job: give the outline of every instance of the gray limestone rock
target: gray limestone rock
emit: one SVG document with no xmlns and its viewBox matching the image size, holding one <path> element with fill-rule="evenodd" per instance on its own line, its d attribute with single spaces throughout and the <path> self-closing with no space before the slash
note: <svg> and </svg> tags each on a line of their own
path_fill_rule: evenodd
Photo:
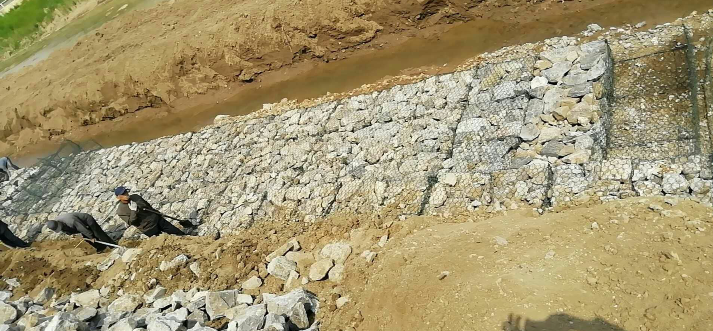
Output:
<svg viewBox="0 0 713 331">
<path fill-rule="evenodd" d="M 18 312 L 16 308 L 4 302 L 0 302 L 0 324 L 9 324 L 15 321 L 18 317 Z"/>
<path fill-rule="evenodd" d="M 101 297 L 98 290 L 90 290 L 85 292 L 77 294 L 73 293 L 70 299 L 70 302 L 75 304 L 79 306 L 85 307 L 98 308 Z"/>
<path fill-rule="evenodd" d="M 337 242 L 339 243 L 334 243 L 324 246 L 322 250 L 320 251 L 320 255 L 325 258 L 329 258 L 333 259 L 337 263 L 344 264 L 352 252 L 352 247 L 347 243 L 341 242 Z"/>
<path fill-rule="evenodd" d="M 324 258 L 314 263 L 310 268 L 309 274 L 310 280 L 315 281 L 323 280 L 334 265 L 334 260 L 330 258 Z"/>
<path fill-rule="evenodd" d="M 117 299 L 108 306 L 109 311 L 118 312 L 123 313 L 121 312 L 133 313 L 142 303 L 141 297 L 139 295 L 131 294 L 125 294 Z"/>
<path fill-rule="evenodd" d="M 279 256 L 275 258 L 268 264 L 267 269 L 268 273 L 274 276 L 283 280 L 287 280 L 291 271 L 297 271 L 297 264 L 283 256 Z"/>
<path fill-rule="evenodd" d="M 569 72 L 573 65 L 569 62 L 559 62 L 554 64 L 552 68 L 548 69 L 542 71 L 542 75 L 547 78 L 549 82 L 555 84 L 561 82 L 565 75 Z"/>
</svg>

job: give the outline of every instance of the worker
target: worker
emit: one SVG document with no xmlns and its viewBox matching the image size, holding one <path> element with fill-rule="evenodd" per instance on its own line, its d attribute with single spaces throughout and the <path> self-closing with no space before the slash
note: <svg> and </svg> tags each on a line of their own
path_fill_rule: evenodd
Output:
<svg viewBox="0 0 713 331">
<path fill-rule="evenodd" d="M 130 190 L 122 186 L 115 188 L 115 194 L 120 203 L 117 209 L 117 215 L 125 221 L 128 225 L 137 227 L 143 233 L 149 237 L 155 236 L 164 233 L 180 236 L 186 235 L 181 230 L 165 219 L 162 215 L 140 196 L 136 194 L 130 194 Z"/>
<path fill-rule="evenodd" d="M 14 164 L 10 159 L 9 157 L 1 157 L 0 160 L 0 182 L 5 181 L 10 179 L 10 170 L 14 171 L 19 169 L 19 167 Z"/>
<path fill-rule="evenodd" d="M 0 220 L 0 241 L 11 248 L 26 248 L 30 246 L 30 245 L 21 239 L 15 236 L 9 229 L 8 225 Z"/>
<path fill-rule="evenodd" d="M 59 215 L 55 220 L 50 220 L 46 223 L 47 227 L 53 231 L 71 235 L 80 234 L 83 238 L 88 239 L 89 243 L 100 253 L 105 250 L 108 246 L 96 241 L 100 241 L 109 244 L 116 245 L 115 241 L 104 232 L 104 231 L 91 214 L 74 212 L 75 213 L 67 213 Z"/>
</svg>

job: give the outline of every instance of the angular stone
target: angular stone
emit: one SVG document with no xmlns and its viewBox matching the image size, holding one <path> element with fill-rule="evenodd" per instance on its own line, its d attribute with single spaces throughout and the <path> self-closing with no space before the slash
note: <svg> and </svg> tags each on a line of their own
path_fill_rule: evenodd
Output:
<svg viewBox="0 0 713 331">
<path fill-rule="evenodd" d="M 558 156 L 562 157 L 565 156 L 569 155 L 575 152 L 576 150 L 574 146 L 575 145 L 566 145 L 558 152 Z"/>
<path fill-rule="evenodd" d="M 295 251 L 299 249 L 300 247 L 299 243 L 298 243 L 296 238 L 291 238 L 290 240 L 279 247 L 274 251 L 266 257 L 267 262 L 269 262 L 273 259 L 278 256 L 284 256 L 287 252 L 291 251 Z"/>
<path fill-rule="evenodd" d="M 567 56 L 572 52 L 576 52 L 578 47 L 572 46 L 567 46 L 569 47 L 557 48 L 546 51 L 540 53 L 540 57 L 549 61 L 552 63 L 567 61 Z"/>
<path fill-rule="evenodd" d="M 552 112 L 552 115 L 558 120 L 563 120 L 567 118 L 571 110 L 570 111 L 570 107 L 566 106 L 562 107 L 559 107 Z"/>
<path fill-rule="evenodd" d="M 45 326 L 44 331 L 79 331 L 87 329 L 87 325 L 83 322 L 79 322 L 72 314 L 66 313 L 58 313 L 51 319 L 49 323 Z"/>
<path fill-rule="evenodd" d="M 172 305 L 173 301 L 171 297 L 163 297 L 156 300 L 152 303 L 152 308 L 163 309 L 169 307 Z"/>
<path fill-rule="evenodd" d="M 208 317 L 206 313 L 201 310 L 196 310 L 186 317 L 186 322 L 189 329 L 194 327 L 196 326 L 203 325 L 207 320 L 208 322 Z"/>
<path fill-rule="evenodd" d="M 493 93 L 494 101 L 500 101 L 506 99 L 514 98 L 517 94 L 516 95 L 517 84 L 513 81 L 505 81 L 493 87 Z"/>
<path fill-rule="evenodd" d="M 200 266 L 199 262 L 195 261 L 189 265 L 189 268 L 193 274 L 197 277 L 199 277 L 201 272 Z"/>
<path fill-rule="evenodd" d="M 110 311 L 122 313 L 125 312 L 132 313 L 143 303 L 139 295 L 131 294 L 127 294 L 120 297 L 110 304 L 108 308 Z"/>
<path fill-rule="evenodd" d="M 593 148 L 594 144 L 594 139 L 589 135 L 581 135 L 575 139 L 575 149 L 580 150 L 589 150 Z"/>
<path fill-rule="evenodd" d="M 182 321 L 178 321 L 174 319 L 166 317 L 160 316 L 155 318 L 150 321 L 146 327 L 147 331 L 178 331 L 182 325 Z"/>
<path fill-rule="evenodd" d="M 70 299 L 70 302 L 82 307 L 89 307 L 96 308 L 99 306 L 99 302 L 101 298 L 100 294 L 98 290 L 90 290 L 85 292 L 78 294 L 73 293 Z"/>
<path fill-rule="evenodd" d="M 291 271 L 297 271 L 297 264 L 283 256 L 276 257 L 268 264 L 267 269 L 268 273 L 280 279 L 285 280 L 288 278 Z"/>
<path fill-rule="evenodd" d="M 549 126 L 545 126 L 540 130 L 540 134 L 537 140 L 541 142 L 547 142 L 551 140 L 559 139 L 562 135 L 562 131 L 560 128 Z"/>
<path fill-rule="evenodd" d="M 329 270 L 328 277 L 329 280 L 333 282 L 340 283 L 344 280 L 344 270 L 345 268 L 343 264 L 336 264 L 333 268 Z"/>
<path fill-rule="evenodd" d="M 289 326 L 286 319 L 284 315 L 279 315 L 268 313 L 265 319 L 264 331 L 289 331 Z"/>
<path fill-rule="evenodd" d="M 145 301 L 147 304 L 151 304 L 157 300 L 165 297 L 167 292 L 165 288 L 160 285 L 146 293 L 143 297 Z"/>
<path fill-rule="evenodd" d="M 42 305 L 50 301 L 50 300 L 53 296 L 55 292 L 55 289 L 53 288 L 46 287 L 41 290 L 35 298 L 34 301 L 39 304 Z"/>
<path fill-rule="evenodd" d="M 588 79 L 588 74 L 584 72 L 573 74 L 571 71 L 569 74 L 564 77 L 563 76 L 562 82 L 564 85 L 572 87 L 580 85 L 587 83 Z"/>
<path fill-rule="evenodd" d="M 693 178 L 690 182 L 690 186 L 692 190 L 693 193 L 698 194 L 705 194 L 710 193 L 713 182 L 710 180 L 706 180 L 696 177 L 697 178 Z"/>
<path fill-rule="evenodd" d="M 561 142 L 555 141 L 549 141 L 549 142 L 545 144 L 540 152 L 540 154 L 545 156 L 552 157 L 558 157 L 560 152 L 565 146 L 565 144 Z"/>
<path fill-rule="evenodd" d="M 129 318 L 125 318 L 121 319 L 110 327 L 107 331 L 132 331 L 137 327 L 138 323 L 136 319 L 132 317 L 127 317 Z"/>
<path fill-rule="evenodd" d="M 265 316 L 267 313 L 267 308 L 265 304 L 261 304 L 252 306 L 244 310 L 242 314 L 229 323 L 228 327 L 228 331 L 256 331 L 262 329 L 265 324 Z"/>
<path fill-rule="evenodd" d="M 128 249 L 123 253 L 121 258 L 123 263 L 129 263 L 134 261 L 142 251 L 142 249 L 138 248 L 132 248 Z"/>
<path fill-rule="evenodd" d="M 76 317 L 79 321 L 88 321 L 97 315 L 98 312 L 97 309 L 89 307 L 83 307 L 78 309 L 73 312 Z"/>
<path fill-rule="evenodd" d="M 542 75 L 547 78 L 549 82 L 555 84 L 561 82 L 564 76 L 569 72 L 573 65 L 569 62 L 559 62 L 554 64 L 552 68 L 548 69 L 542 71 Z"/>
<path fill-rule="evenodd" d="M 595 64 L 587 73 L 587 80 L 590 81 L 595 81 L 602 77 L 606 72 L 607 67 L 607 63 L 606 58 L 602 57 Z"/>
<path fill-rule="evenodd" d="M 563 158 L 562 161 L 566 163 L 567 164 L 584 164 L 589 161 L 590 156 L 590 152 L 588 151 L 579 150 Z"/>
<path fill-rule="evenodd" d="M 320 252 L 321 256 L 325 258 L 329 258 L 333 259 L 337 263 L 344 264 L 349 256 L 352 252 L 352 247 L 348 243 L 338 242 L 339 243 L 334 243 L 326 245 Z"/>
<path fill-rule="evenodd" d="M 299 329 L 304 329 L 310 326 L 309 315 L 305 305 L 295 305 L 292 309 L 288 315 L 289 321 L 293 324 Z"/>
<path fill-rule="evenodd" d="M 212 321 L 213 320 L 225 316 L 226 312 L 237 305 L 236 298 L 236 291 L 232 290 L 225 290 L 227 291 L 214 292 L 210 292 L 205 296 L 206 304 L 206 311 Z"/>
<path fill-rule="evenodd" d="M 302 305 L 306 311 L 316 315 L 319 308 L 319 302 L 315 296 L 308 292 L 302 289 L 296 289 L 285 295 L 266 298 L 263 300 L 267 305 L 267 311 L 270 313 L 280 315 L 289 315 L 295 306 Z"/>
<path fill-rule="evenodd" d="M 572 86 L 569 91 L 568 96 L 574 98 L 584 97 L 585 96 L 592 93 L 593 92 L 593 88 L 591 83 L 585 83 L 587 82 L 580 84 Z M 587 104 L 592 104 L 591 102 Z"/>
<path fill-rule="evenodd" d="M 16 308 L 4 302 L 0 302 L 0 324 L 9 324 L 15 321 L 18 317 L 18 312 Z"/>
<path fill-rule="evenodd" d="M 447 185 L 452 187 L 456 185 L 458 181 L 458 178 L 456 174 L 452 173 L 447 173 L 447 174 L 443 176 L 442 182 Z"/>
<path fill-rule="evenodd" d="M 549 82 L 547 78 L 541 76 L 537 76 L 531 81 L 530 86 L 531 89 L 535 89 L 549 85 Z"/>
<path fill-rule="evenodd" d="M 677 194 L 685 192 L 688 190 L 689 184 L 685 177 L 681 174 L 669 173 L 665 173 L 663 176 L 662 187 L 663 191 L 668 194 Z"/>
<path fill-rule="evenodd" d="M 327 275 L 329 271 L 334 265 L 334 260 L 330 258 L 325 258 L 315 263 L 310 267 L 309 276 L 310 280 L 314 281 L 318 281 L 324 279 Z"/>
<path fill-rule="evenodd" d="M 167 271 L 167 270 L 181 266 L 188 262 L 189 258 L 186 255 L 180 254 L 170 261 L 162 261 L 160 265 L 159 266 L 159 270 L 162 271 Z"/>
<path fill-rule="evenodd" d="M 540 132 L 538 128 L 535 124 L 531 123 L 527 123 L 529 124 L 524 125 L 521 130 L 520 135 L 519 135 L 521 139 L 527 142 L 535 140 L 540 134 Z"/>
<path fill-rule="evenodd" d="M 242 288 L 246 290 L 251 290 L 259 288 L 263 283 L 261 279 L 257 276 L 252 276 L 251 278 L 242 283 Z"/>
<path fill-rule="evenodd" d="M 536 69 L 543 70 L 551 68 L 553 64 L 550 61 L 546 60 L 537 60 L 534 66 Z"/>
<path fill-rule="evenodd" d="M 544 101 L 537 99 L 531 99 L 528 103 L 525 116 L 524 122 L 525 124 L 530 123 L 535 123 L 539 122 L 539 117 L 543 114 L 544 108 Z"/>
</svg>

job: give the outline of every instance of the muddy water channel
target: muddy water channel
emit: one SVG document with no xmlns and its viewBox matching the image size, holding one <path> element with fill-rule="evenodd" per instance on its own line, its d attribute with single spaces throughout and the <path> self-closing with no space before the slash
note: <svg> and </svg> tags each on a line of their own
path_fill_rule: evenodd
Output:
<svg viewBox="0 0 713 331">
<path fill-rule="evenodd" d="M 689 14 L 693 11 L 703 11 L 713 7 L 711 0 L 690 0 L 682 1 L 660 0 L 624 0 L 578 12 L 572 12 L 529 23 L 519 24 L 481 19 L 458 25 L 435 38 L 413 38 L 396 46 L 334 62 L 322 64 L 298 76 L 272 84 L 247 86 L 227 99 L 223 99 L 165 116 L 157 125 L 157 121 L 136 122 L 115 130 L 105 130 L 89 138 L 105 147 L 143 141 L 194 130 L 211 123 L 216 115 L 244 115 L 261 108 L 263 104 L 277 102 L 284 98 L 301 100 L 318 97 L 330 92 L 335 93 L 346 92 L 366 84 L 375 82 L 385 77 L 397 75 L 410 68 L 442 66 L 453 66 L 479 54 L 498 49 L 505 46 L 537 41 L 557 36 L 577 34 L 593 22 L 606 28 L 645 21 L 650 26 L 671 21 Z M 30 164 L 35 156 L 24 157 L 23 163 Z"/>
</svg>

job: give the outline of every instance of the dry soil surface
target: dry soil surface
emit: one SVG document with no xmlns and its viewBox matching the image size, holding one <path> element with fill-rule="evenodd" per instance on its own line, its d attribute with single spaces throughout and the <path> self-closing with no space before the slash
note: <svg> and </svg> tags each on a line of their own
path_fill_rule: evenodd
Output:
<svg viewBox="0 0 713 331">
<path fill-rule="evenodd" d="M 169 0 L 147 10 L 138 10 L 118 17 L 83 38 L 73 47 L 56 51 L 46 61 L 0 79 L 0 152 L 15 152 L 21 148 L 64 134 L 80 126 L 86 126 L 152 107 L 179 107 L 188 98 L 237 83 L 254 81 L 262 74 L 279 70 L 304 61 L 330 61 L 348 57 L 357 46 L 362 50 L 382 47 L 372 42 L 378 37 L 392 35 L 410 36 L 416 31 L 482 17 L 495 20 L 522 22 L 611 2 L 617 0 L 590 0 L 577 2 L 512 0 L 487 0 L 477 1 L 455 0 L 396 1 L 390 0 L 275 0 L 265 1 L 243 0 Z M 443 29 L 433 29 L 430 33 L 437 36 Z"/>
<path fill-rule="evenodd" d="M 31 251 L 0 252 L 0 270 L 3 278 L 17 278 L 23 286 L 15 293 L 28 292 L 35 293 L 45 286 L 54 286 L 63 294 L 92 287 L 109 286 L 114 294 L 120 287 L 127 293 L 147 291 L 152 279 L 170 290 L 194 288 L 215 289 L 239 288 L 239 284 L 255 274 L 264 278 L 265 285 L 249 294 L 282 292 L 284 282 L 266 274 L 265 256 L 293 236 L 299 240 L 306 260 L 299 263 L 300 273 L 305 276 L 313 254 L 329 242 L 348 241 L 354 250 L 345 265 L 345 277 L 341 283 L 326 281 L 308 283 L 305 287 L 319 296 L 323 304 L 318 317 L 326 330 L 577 330 L 582 331 L 627 330 L 711 330 L 713 326 L 713 260 L 712 209 L 690 201 L 650 198 L 633 198 L 625 200 L 542 215 L 526 210 L 451 219 L 415 217 L 400 221 L 335 218 L 312 224 L 259 224 L 237 236 L 218 239 L 159 237 L 141 242 L 126 242 L 122 244 L 143 248 L 137 260 L 127 265 L 119 260 L 106 272 L 98 272 L 95 266 L 109 255 L 89 255 L 91 248 L 75 241 L 35 243 Z M 189 263 L 198 262 L 201 270 L 198 277 L 186 266 L 162 272 L 157 269 L 161 261 L 171 260 L 180 253 L 190 256 Z M 377 252 L 376 258 L 371 264 L 359 255 L 366 250 Z M 340 308 L 335 307 L 336 298 L 349 297 L 349 302 Z"/>
</svg>

